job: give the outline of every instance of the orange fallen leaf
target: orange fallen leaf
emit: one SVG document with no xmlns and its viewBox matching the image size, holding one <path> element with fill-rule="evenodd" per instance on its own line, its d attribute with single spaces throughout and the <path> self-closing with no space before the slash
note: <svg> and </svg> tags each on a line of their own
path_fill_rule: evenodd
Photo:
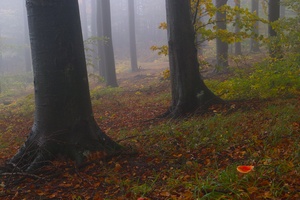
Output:
<svg viewBox="0 0 300 200">
<path fill-rule="evenodd" d="M 166 191 L 162 192 L 161 191 L 160 195 L 165 197 L 169 197 L 170 195 L 170 193 Z"/>
<path fill-rule="evenodd" d="M 121 170 L 120 169 L 123 167 L 118 163 L 115 164 L 115 169 L 113 169 L 117 172 Z"/>
<path fill-rule="evenodd" d="M 241 173 L 248 173 L 254 169 L 254 166 L 250 166 L 252 165 L 248 166 L 239 166 L 237 167 L 237 171 L 239 171 Z"/>
</svg>

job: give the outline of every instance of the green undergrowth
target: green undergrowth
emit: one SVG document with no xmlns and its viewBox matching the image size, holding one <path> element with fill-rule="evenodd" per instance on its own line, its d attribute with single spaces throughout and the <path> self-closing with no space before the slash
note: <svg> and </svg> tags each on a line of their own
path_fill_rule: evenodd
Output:
<svg viewBox="0 0 300 200">
<path fill-rule="evenodd" d="M 300 68 L 299 64 L 298 59 L 294 58 L 295 59 L 268 60 L 255 64 L 254 69 L 250 74 L 248 69 L 240 70 L 233 69 L 235 76 L 221 82 L 217 80 L 210 80 L 206 82 L 209 88 L 213 90 L 216 94 L 220 95 L 224 99 L 230 100 L 237 99 L 251 99 L 255 98 L 261 99 L 281 97 L 281 98 L 294 96 L 300 94 Z"/>
<path fill-rule="evenodd" d="M 97 100 L 103 97 L 112 96 L 116 96 L 122 92 L 123 90 L 122 88 L 118 87 L 105 87 L 100 86 L 93 88 L 90 92 L 92 101 L 93 100 Z"/>
<path fill-rule="evenodd" d="M 121 141 L 121 145 L 134 147 L 139 155 L 117 157 L 107 162 L 101 162 L 94 166 L 87 167 L 85 173 L 81 173 L 80 181 L 89 183 L 84 190 L 79 191 L 81 184 L 72 190 L 80 199 L 84 192 L 88 192 L 94 184 L 99 188 L 101 199 L 136 199 L 140 197 L 152 199 L 299 199 L 300 172 L 300 146 L 299 79 L 299 67 L 293 63 L 288 64 L 281 61 L 270 63 L 266 62 L 258 65 L 250 75 L 239 71 L 236 76 L 225 81 L 215 80 L 208 80 L 206 84 L 225 99 L 244 99 L 239 101 L 229 101 L 229 107 L 223 106 L 211 108 L 211 112 L 203 116 L 192 116 L 188 118 L 175 120 L 165 119 L 148 120 L 145 115 L 154 112 L 152 117 L 166 110 L 170 100 L 170 92 L 167 84 L 162 87 L 163 82 L 143 86 L 139 89 L 113 88 L 97 87 L 91 90 L 91 96 L 94 107 L 95 116 L 101 127 L 105 126 L 109 136 Z M 8 105 L 0 104 L 0 156 L 5 157 L 12 152 L 10 148 L 18 149 L 31 126 L 34 104 L 33 94 L 22 98 L 18 98 Z M 239 173 L 236 169 L 238 165 L 253 165 L 255 170 L 245 174 Z M 76 180 L 76 175 L 69 179 Z M 159 113 L 154 111 L 159 108 Z"/>
<path fill-rule="evenodd" d="M 175 121 L 171 120 L 149 128 L 142 133 L 138 132 L 133 134 L 141 135 L 137 140 L 136 138 L 131 142 L 136 142 L 141 152 L 151 158 L 151 162 L 156 163 L 150 168 L 154 172 L 141 182 L 137 179 L 129 184 L 128 189 L 138 196 L 152 197 L 159 194 L 167 199 L 270 199 L 297 198 L 297 186 L 300 182 L 299 172 L 300 168 L 299 124 L 300 120 L 299 107 L 296 99 L 291 100 L 274 100 L 264 102 L 259 109 L 254 109 L 250 102 L 249 109 L 243 110 L 237 109 L 233 114 L 226 114 L 216 111 L 213 116 L 192 117 L 188 119 Z M 255 170 L 247 174 L 240 174 L 235 168 L 240 165 L 253 165 Z"/>
<path fill-rule="evenodd" d="M 7 75 L 0 75 L 0 104 L 9 104 L 15 100 L 15 99 L 23 96 L 28 93 L 28 91 L 32 90 L 33 86 L 32 82 L 33 82 L 32 74 L 30 73 L 23 73 L 25 74 Z"/>
</svg>

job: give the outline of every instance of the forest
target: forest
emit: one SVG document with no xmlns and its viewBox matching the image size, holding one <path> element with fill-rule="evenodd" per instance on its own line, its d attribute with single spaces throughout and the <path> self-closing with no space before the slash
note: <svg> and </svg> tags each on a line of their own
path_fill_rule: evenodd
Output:
<svg viewBox="0 0 300 200">
<path fill-rule="evenodd" d="M 300 29 L 300 0 L 111 0 L 1 0 L 0 5 L 0 199 L 48 199 L 143 200 L 258 199 L 300 199 Z"/>
</svg>

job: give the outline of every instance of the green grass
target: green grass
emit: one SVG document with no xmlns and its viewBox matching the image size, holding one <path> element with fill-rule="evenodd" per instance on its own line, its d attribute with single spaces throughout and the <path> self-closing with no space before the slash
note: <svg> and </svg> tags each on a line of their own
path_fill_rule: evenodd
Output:
<svg viewBox="0 0 300 200">
<path fill-rule="evenodd" d="M 231 82 L 237 89 L 226 93 L 228 99 L 237 99 L 241 97 L 246 100 L 229 102 L 229 107 L 217 107 L 204 116 L 192 116 L 188 118 L 175 120 L 163 119 L 145 123 L 143 118 L 146 112 L 153 111 L 162 104 L 167 108 L 170 97 L 169 90 L 163 89 L 156 82 L 152 87 L 146 86 L 138 90 L 128 91 L 123 88 L 95 88 L 91 92 L 95 112 L 101 127 L 107 125 L 109 135 L 117 140 L 129 137 L 120 143 L 125 146 L 131 146 L 138 151 L 138 155 L 117 157 L 88 167 L 81 174 L 80 181 L 87 185 L 83 190 L 74 189 L 77 198 L 84 197 L 78 194 L 89 192 L 89 185 L 100 184 L 99 192 L 104 199 L 115 199 L 119 198 L 136 199 L 140 197 L 147 197 L 151 199 L 293 199 L 299 198 L 300 168 L 300 122 L 298 81 L 294 75 L 290 80 L 295 87 L 283 93 L 278 93 L 271 89 L 269 94 L 262 97 L 262 93 L 267 94 L 267 85 L 250 92 L 246 89 L 255 81 L 259 81 L 259 74 L 254 71 L 252 79 L 235 78 L 222 82 L 218 82 L 217 89 L 222 92 L 232 87 Z M 19 99 L 10 105 L 0 105 L 0 126 L 2 133 L 0 139 L 0 151 L 12 147 L 16 149 L 24 139 L 24 135 L 15 134 L 22 125 L 31 118 L 33 111 L 33 95 Z M 241 174 L 235 168 L 240 165 L 253 165 L 255 170 L 247 174 Z M 267 84 L 274 80 L 273 74 L 277 77 L 276 73 L 272 73 L 259 83 Z M 131 120 L 139 122 L 132 126 L 125 124 Z M 282 83 L 274 85 L 286 84 L 289 79 L 285 77 Z M 118 171 L 115 167 L 117 163 L 123 166 Z M 72 181 L 76 180 L 76 173 L 71 176 Z M 117 128 L 113 127 L 117 122 Z M 280 71 L 285 74 L 291 73 Z"/>
<path fill-rule="evenodd" d="M 299 107 L 297 106 L 297 99 L 290 100 L 274 100 L 265 102 L 259 110 L 254 109 L 246 112 L 238 110 L 230 115 L 225 115 L 220 113 L 213 116 L 199 117 L 195 116 L 187 120 L 171 121 L 150 128 L 142 133 L 148 135 L 140 139 L 143 152 L 147 152 L 148 157 L 156 157 L 166 164 L 161 176 L 166 176 L 167 178 L 161 181 L 158 187 L 162 187 L 171 193 L 177 189 L 188 190 L 192 193 L 194 198 L 209 199 L 250 199 L 253 193 L 272 198 L 279 198 L 293 192 L 288 183 L 282 177 L 293 178 L 292 171 L 300 171 L 299 160 L 299 130 L 295 130 L 295 123 L 300 121 Z M 255 165 L 255 171 L 245 175 L 238 174 L 236 167 L 239 165 Z M 183 182 L 183 176 L 189 175 L 188 179 Z M 191 161 L 192 165 L 188 162 Z"/>
</svg>

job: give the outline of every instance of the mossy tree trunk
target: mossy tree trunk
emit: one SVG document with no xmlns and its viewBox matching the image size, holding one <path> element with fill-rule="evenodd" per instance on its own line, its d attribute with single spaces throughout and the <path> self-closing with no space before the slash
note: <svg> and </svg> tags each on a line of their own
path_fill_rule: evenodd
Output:
<svg viewBox="0 0 300 200">
<path fill-rule="evenodd" d="M 172 92 L 172 104 L 168 113 L 168 116 L 173 117 L 178 117 L 198 110 L 202 111 L 211 104 L 222 101 L 212 93 L 206 86 L 200 76 L 199 69 L 199 64 L 197 58 L 197 52 L 195 44 L 195 33 L 191 18 L 190 2 L 185 0 L 166 0 L 168 32 L 169 57 L 170 67 L 170 73 Z"/>
<path fill-rule="evenodd" d="M 87 75 L 79 13 L 79 9 L 77 0 L 27 0 L 26 8 L 27 6 L 29 28 L 32 54 L 34 79 L 35 95 L 35 104 L 34 123 L 30 134 L 27 140 L 16 155 L 9 161 L 22 169 L 29 171 L 36 169 L 46 162 L 53 159 L 58 155 L 62 155 L 66 158 L 71 158 L 79 163 L 83 161 L 85 156 L 88 152 L 101 150 L 109 152 L 119 150 L 120 146 L 103 133 L 95 122 L 92 112 Z"/>
</svg>

